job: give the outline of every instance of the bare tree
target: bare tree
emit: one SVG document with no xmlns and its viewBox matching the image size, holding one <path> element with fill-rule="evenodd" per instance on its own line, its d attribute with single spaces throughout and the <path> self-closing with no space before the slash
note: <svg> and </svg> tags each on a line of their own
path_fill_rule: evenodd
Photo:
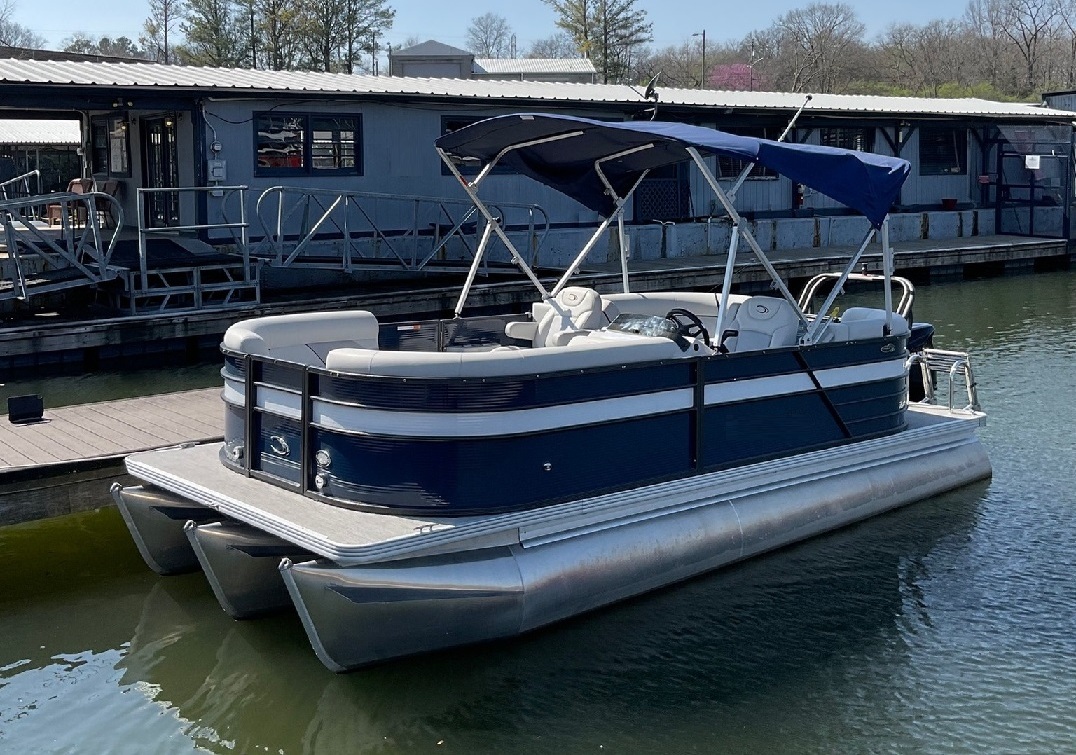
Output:
<svg viewBox="0 0 1076 755">
<path fill-rule="evenodd" d="M 1042 63 L 1041 57 L 1044 48 L 1057 31 L 1060 19 L 1061 7 L 1058 0 L 1006 0 L 1001 7 L 1001 31 L 1012 41 L 1022 58 L 1025 70 L 1024 85 L 1028 94 L 1032 93 L 1042 82 L 1039 76 Z"/>
<path fill-rule="evenodd" d="M 580 51 L 567 33 L 561 31 L 555 33 L 549 37 L 535 41 L 525 53 L 525 57 L 532 58 L 576 58 L 580 56 Z"/>
<path fill-rule="evenodd" d="M 515 57 L 515 36 L 506 18 L 490 11 L 480 16 L 473 18 L 467 32 L 466 43 L 467 49 L 477 57 L 486 58 L 492 58 Z"/>
<path fill-rule="evenodd" d="M 172 47 L 176 41 L 175 32 L 185 12 L 185 0 L 149 0 L 150 16 L 143 22 L 143 33 L 138 40 L 157 62 L 168 64 L 174 62 L 172 51 Z"/>
<path fill-rule="evenodd" d="M 24 48 L 39 48 L 44 46 L 46 40 L 31 30 L 14 21 L 13 16 L 17 4 L 11 0 L 4 0 L 0 5 L 0 45 Z"/>
<path fill-rule="evenodd" d="M 1059 45 L 1064 52 L 1065 66 L 1062 79 L 1059 83 L 1064 87 L 1071 88 L 1076 82 L 1076 0 L 1061 0 L 1059 15 L 1059 19 L 1063 32 L 1059 41 Z"/>
<path fill-rule="evenodd" d="M 878 42 L 879 51 L 891 82 L 897 87 L 913 93 L 938 97 L 946 84 L 965 86 L 969 83 L 967 36 L 957 20 L 934 20 L 922 26 L 911 24 L 897 24 L 889 27 Z"/>
<path fill-rule="evenodd" d="M 785 74 L 791 91 L 802 91 L 833 92 L 848 84 L 856 75 L 855 65 L 852 60 L 855 52 L 863 47 L 861 42 L 865 28 L 850 5 L 844 4 L 813 3 L 804 8 L 793 10 L 778 18 L 767 36 L 758 40 L 761 49 L 769 49 L 778 70 Z"/>
</svg>

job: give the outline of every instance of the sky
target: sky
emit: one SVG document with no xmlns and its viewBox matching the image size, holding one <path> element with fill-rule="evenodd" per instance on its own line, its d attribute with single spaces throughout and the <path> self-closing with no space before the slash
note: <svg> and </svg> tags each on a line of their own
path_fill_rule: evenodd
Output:
<svg viewBox="0 0 1076 755">
<path fill-rule="evenodd" d="M 468 28 L 472 19 L 490 12 L 506 17 L 517 37 L 517 49 L 524 52 L 532 42 L 549 37 L 556 32 L 554 12 L 541 0 L 472 0 L 466 4 L 467 11 L 458 10 L 463 4 L 445 0 L 387 0 L 396 11 L 396 20 L 385 41 L 396 46 L 413 37 L 421 41 L 432 39 L 457 47 L 464 47 Z M 808 4 L 807 0 L 768 0 L 709 2 L 702 0 L 636 0 L 652 22 L 655 48 L 682 44 L 694 34 L 705 30 L 708 43 L 741 38 L 751 31 L 768 27 L 779 15 Z M 94 38 L 102 36 L 137 38 L 148 12 L 148 0 L 100 0 L 92 4 L 82 0 L 13 0 L 15 20 L 46 38 L 48 48 L 60 49 L 65 39 L 80 31 Z M 856 9 L 860 19 L 866 26 L 868 38 L 872 38 L 894 22 L 925 23 L 938 18 L 953 19 L 963 14 L 968 0 L 905 0 L 899 3 L 870 2 L 845 0 Z"/>
</svg>

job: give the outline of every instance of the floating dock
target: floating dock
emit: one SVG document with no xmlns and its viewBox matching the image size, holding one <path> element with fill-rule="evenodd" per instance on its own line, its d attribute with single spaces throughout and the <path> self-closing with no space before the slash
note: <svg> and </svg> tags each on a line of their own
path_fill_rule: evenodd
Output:
<svg viewBox="0 0 1076 755">
<path fill-rule="evenodd" d="M 30 368 L 48 369 L 89 368 L 135 356 L 168 353 L 208 356 L 218 348 L 222 334 L 232 324 L 241 319 L 316 310 L 366 309 L 383 321 L 438 316 L 453 309 L 459 294 L 458 281 L 440 288 L 428 280 L 414 279 L 372 289 L 357 287 L 354 295 L 316 298 L 306 295 L 286 300 L 191 310 L 71 321 L 49 316 L 0 328 L 0 374 Z M 994 235 L 941 240 L 904 241 L 893 250 L 897 272 L 916 281 L 933 282 L 1067 268 L 1073 258 L 1064 239 Z M 693 257 L 631 258 L 632 288 L 639 292 L 669 289 L 708 289 L 722 285 L 725 252 Z M 847 247 L 770 250 L 770 258 L 780 275 L 793 286 L 833 267 L 835 260 L 846 260 L 852 250 Z M 532 302 L 536 294 L 533 285 L 523 278 L 476 284 L 469 301 L 476 311 Z M 576 283 L 610 293 L 620 286 L 620 262 L 587 264 L 573 279 Z M 749 293 L 768 288 L 769 275 L 749 251 L 744 250 L 737 261 L 734 279 L 738 292 Z M 872 245 L 863 256 L 863 266 L 869 270 L 880 270 L 880 252 Z"/>
<path fill-rule="evenodd" d="M 0 525 L 29 521 L 107 505 L 107 481 L 123 476 L 123 458 L 132 453 L 188 443 L 220 440 L 223 435 L 223 414 L 219 387 L 47 409 L 41 421 L 18 424 L 10 423 L 6 415 L 0 417 Z"/>
</svg>

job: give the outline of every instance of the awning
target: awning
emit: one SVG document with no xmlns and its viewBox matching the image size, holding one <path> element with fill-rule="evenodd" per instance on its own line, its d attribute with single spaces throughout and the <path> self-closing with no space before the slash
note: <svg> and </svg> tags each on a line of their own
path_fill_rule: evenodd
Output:
<svg viewBox="0 0 1076 755">
<path fill-rule="evenodd" d="M 654 146 L 601 164 L 601 168 L 620 197 L 626 195 L 643 171 L 690 160 L 687 148 L 694 147 L 701 153 L 755 162 L 827 196 L 865 215 L 875 227 L 879 227 L 898 195 L 911 167 L 907 160 L 836 148 L 780 142 L 730 134 L 713 129 L 672 122 L 604 122 L 569 116 L 545 114 L 511 114 L 480 121 L 439 138 L 435 144 L 449 156 L 458 160 L 476 160 L 485 165 L 509 147 L 558 135 L 579 132 L 577 136 L 520 147 L 505 154 L 498 162 L 557 190 L 608 218 L 615 206 L 594 168 L 596 160 L 650 143 Z"/>
</svg>

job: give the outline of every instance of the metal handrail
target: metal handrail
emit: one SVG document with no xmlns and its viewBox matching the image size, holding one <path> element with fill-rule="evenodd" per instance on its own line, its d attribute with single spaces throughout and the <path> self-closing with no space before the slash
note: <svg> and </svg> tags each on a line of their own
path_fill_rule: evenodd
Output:
<svg viewBox="0 0 1076 755">
<path fill-rule="evenodd" d="M 248 283 L 252 281 L 251 273 L 249 239 L 249 226 L 246 213 L 246 193 L 249 188 L 245 185 L 227 186 L 142 188 L 137 188 L 138 244 L 141 286 L 143 290 L 149 289 L 147 250 L 147 235 L 170 235 L 178 232 L 193 231 L 228 230 L 235 239 L 234 231 L 239 230 L 238 244 L 242 256 L 244 281 Z M 222 204 L 226 204 L 230 197 L 235 196 L 239 197 L 240 217 L 239 222 L 232 222 L 222 215 L 225 219 L 219 223 L 193 224 L 162 227 L 147 227 L 145 221 L 145 195 L 174 193 L 178 195 L 185 192 L 190 193 L 202 193 L 211 192 L 215 196 L 223 196 Z"/>
<path fill-rule="evenodd" d="M 19 291 L 19 298 L 26 299 L 29 293 L 23 270 L 23 254 L 19 245 L 25 245 L 28 250 L 56 268 L 70 267 L 77 270 L 91 282 L 100 282 L 113 276 L 108 268 L 123 216 L 122 208 L 113 196 L 98 192 L 79 193 L 69 192 L 58 192 L 46 195 L 36 195 L 0 201 L 0 207 L 8 248 L 18 279 L 14 282 Z M 97 213 L 97 204 L 103 198 L 112 203 L 117 225 L 105 244 Z M 58 208 L 61 242 L 49 232 L 37 226 L 34 217 L 47 213 L 50 206 Z M 76 232 L 72 217 L 84 216 L 85 222 L 80 232 Z"/>
<path fill-rule="evenodd" d="M 366 257 L 355 243 L 356 238 L 373 238 L 386 247 L 400 266 L 409 271 L 420 270 L 430 263 L 454 236 L 460 238 L 473 254 L 462 232 L 464 226 L 477 220 L 475 207 L 466 200 L 426 196 L 274 186 L 264 190 L 257 200 L 255 212 L 264 233 L 262 245 L 255 253 L 268 255 L 276 266 L 286 267 L 300 259 L 303 252 L 315 243 L 320 233 L 334 229 L 345 239 L 340 254 L 342 269 L 351 272 L 356 257 Z M 530 262 L 537 264 L 539 252 L 550 230 L 550 219 L 540 205 L 502 202 L 494 205 L 502 221 L 510 212 L 523 214 L 526 219 L 524 226 L 532 249 Z M 410 203 L 411 226 L 407 228 L 385 228 L 374 217 L 377 202 Z M 429 235 L 432 248 L 421 257 L 416 246 L 409 255 L 398 250 L 396 242 L 402 239 L 417 239 Z M 289 224 L 299 225 L 295 244 L 285 255 L 285 239 Z"/>
<path fill-rule="evenodd" d="M 941 373 L 947 374 L 949 379 L 948 394 L 948 409 L 954 411 L 954 397 L 956 379 L 958 374 L 963 376 L 968 403 L 961 409 L 965 411 L 982 412 L 981 405 L 978 399 L 976 382 L 969 355 L 963 352 L 926 348 L 922 352 L 913 354 L 909 358 L 907 364 L 909 369 L 916 365 L 920 367 L 924 388 L 924 403 L 933 403 L 935 399 L 934 375 Z"/>
<path fill-rule="evenodd" d="M 35 169 L 1 182 L 0 183 L 0 199 L 4 200 L 8 200 L 8 187 L 21 182 L 26 195 L 30 196 L 32 193 L 30 189 L 29 180 L 32 177 L 39 177 L 41 172 L 37 169 Z"/>
</svg>

